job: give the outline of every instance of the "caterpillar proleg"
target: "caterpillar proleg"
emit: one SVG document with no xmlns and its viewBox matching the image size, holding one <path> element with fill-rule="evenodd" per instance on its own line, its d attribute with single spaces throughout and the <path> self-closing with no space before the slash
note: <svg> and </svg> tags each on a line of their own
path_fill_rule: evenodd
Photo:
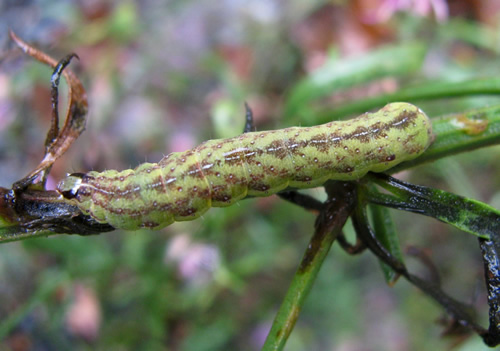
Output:
<svg viewBox="0 0 500 351">
<path fill-rule="evenodd" d="M 209 140 L 190 150 L 172 153 L 166 156 L 158 163 L 143 163 L 136 168 L 122 171 L 110 170 L 102 172 L 74 173 L 59 182 L 58 191 L 82 211 L 96 220 L 114 227 L 131 230 L 142 228 L 158 229 L 177 221 L 185 221 L 197 218 L 211 207 L 226 207 L 248 196 L 268 196 L 289 188 L 299 189 L 317 187 L 329 180 L 358 180 L 370 171 L 382 172 L 402 162 L 416 158 L 426 150 L 433 140 L 431 122 L 423 111 L 410 103 L 390 103 L 375 113 L 366 113 L 352 120 L 332 122 L 314 127 L 294 127 L 278 130 L 246 133 L 229 139 Z"/>
</svg>

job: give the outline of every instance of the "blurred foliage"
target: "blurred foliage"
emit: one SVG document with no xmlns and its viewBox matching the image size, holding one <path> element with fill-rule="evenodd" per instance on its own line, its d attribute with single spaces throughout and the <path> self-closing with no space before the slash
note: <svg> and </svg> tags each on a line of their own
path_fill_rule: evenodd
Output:
<svg viewBox="0 0 500 351">
<path fill-rule="evenodd" d="M 91 110 L 86 133 L 52 169 L 52 185 L 68 172 L 132 167 L 146 160 L 155 162 L 168 152 L 187 149 L 206 139 L 241 134 L 244 122 L 244 100 L 253 108 L 259 130 L 290 126 L 285 117 L 297 123 L 316 123 L 314 111 L 330 110 L 376 96 L 395 93 L 402 88 L 432 81 L 445 84 L 469 79 L 498 77 L 500 10 L 492 1 L 430 1 L 445 6 L 445 17 L 440 9 L 421 14 L 408 7 L 380 13 L 390 1 L 352 1 L 250 2 L 152 1 L 44 1 L 0 2 L 0 185 L 8 186 L 36 166 L 43 153 L 42 146 L 50 116 L 50 70 L 13 50 L 7 39 L 7 27 L 11 27 L 19 36 L 58 57 L 76 51 L 81 61 L 72 64 L 87 88 Z M 210 210 L 198 221 L 175 224 L 159 232 L 116 232 L 94 237 L 62 236 L 0 246 L 0 329 L 1 349 L 29 350 L 40 349 L 259 350 L 313 230 L 314 216 L 275 197 L 243 201 L 229 208 Z M 403 281 L 389 290 L 372 256 L 350 257 L 334 245 L 285 350 L 391 350 L 446 349 L 456 340 L 440 337 L 442 328 L 434 322 L 444 313 L 418 291 Z M 411 214 L 392 211 L 403 246 L 412 245 L 427 249 L 441 272 L 445 289 L 486 314 L 480 254 L 474 238 L 433 220 Z M 496 147 L 443 159 L 397 176 L 416 183 L 450 191 L 500 207 L 500 149 Z M 417 104 L 432 117 L 500 102 L 497 95 L 427 100 Z M 366 59 L 386 50 L 386 44 L 399 51 L 412 47 L 415 52 L 401 56 L 413 64 L 386 61 L 402 69 L 386 73 Z M 482 349 L 480 338 L 471 338 L 457 350 Z M 407 264 L 417 272 L 426 272 L 417 262 L 407 258 Z M 368 79 L 358 79 L 360 72 L 374 72 Z M 309 191 L 318 198 L 324 196 L 320 190 Z M 328 84 L 311 85 L 318 77 Z M 97 314 L 81 313 L 95 308 Z"/>
</svg>

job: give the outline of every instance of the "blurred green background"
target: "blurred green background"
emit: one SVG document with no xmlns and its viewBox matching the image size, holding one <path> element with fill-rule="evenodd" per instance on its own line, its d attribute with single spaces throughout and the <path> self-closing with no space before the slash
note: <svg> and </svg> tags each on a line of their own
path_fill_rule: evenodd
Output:
<svg viewBox="0 0 500 351">
<path fill-rule="evenodd" d="M 445 82 L 500 75 L 500 5 L 493 1 L 393 0 L 320 1 L 140 1 L 0 1 L 0 186 L 8 187 L 29 172 L 43 156 L 43 143 L 50 118 L 50 69 L 21 54 L 8 40 L 7 29 L 12 28 L 20 37 L 58 58 L 75 51 L 81 59 L 71 64 L 87 89 L 90 107 L 87 130 L 64 157 L 57 161 L 48 183 L 52 187 L 68 172 L 129 168 L 145 161 L 156 162 L 165 154 L 194 147 L 203 140 L 240 135 L 244 124 L 244 101 L 252 107 L 259 131 L 315 122 L 315 111 L 364 99 L 428 81 Z M 177 223 L 161 231 L 114 232 L 92 237 L 60 236 L 0 245 L 0 350 L 259 350 L 313 230 L 314 215 L 274 197 L 246 200 L 226 209 L 212 209 L 195 222 Z M 390 289 L 385 283 L 376 260 L 367 253 L 353 258 L 335 246 L 331 251 L 285 350 L 340 350 L 345 351 L 446 349 L 457 343 L 457 350 L 485 350 L 477 336 L 466 340 L 442 337 L 443 327 L 437 323 L 444 311 L 403 280 Z M 404 248 L 411 245 L 425 249 L 439 268 L 445 290 L 478 309 L 484 325 L 487 315 L 481 259 L 475 238 L 431 219 L 393 211 Z M 500 207 L 500 148 L 494 147 L 448 158 L 396 176 L 401 179 L 450 191 Z M 387 46 L 408 48 L 402 69 L 397 74 L 358 79 L 368 63 L 362 59 L 375 52 L 385 52 Z M 474 97 L 415 102 L 432 117 L 500 102 L 499 96 Z M 408 259 L 409 266 L 422 274 L 427 274 L 418 262 Z M 307 192 L 321 198 L 322 190 L 314 189 Z"/>
</svg>

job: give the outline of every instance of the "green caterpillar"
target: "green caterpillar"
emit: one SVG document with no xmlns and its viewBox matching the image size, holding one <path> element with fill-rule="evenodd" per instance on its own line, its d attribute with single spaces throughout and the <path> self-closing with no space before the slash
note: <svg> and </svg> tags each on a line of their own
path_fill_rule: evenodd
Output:
<svg viewBox="0 0 500 351">
<path fill-rule="evenodd" d="M 391 103 L 374 113 L 367 113 L 349 121 L 338 121 L 312 127 L 294 127 L 278 130 L 246 133 L 229 139 L 209 140 L 188 151 L 172 153 L 166 156 L 158 163 L 143 163 L 136 168 L 122 171 L 91 172 L 84 174 L 71 174 L 59 183 L 58 191 L 84 213 L 103 223 L 107 223 L 116 228 L 132 230 L 143 228 L 159 229 L 176 221 L 185 221 L 197 218 L 211 207 L 226 207 L 248 196 L 268 196 L 289 188 L 310 188 L 318 186 L 329 180 L 358 180 L 370 171 L 382 172 L 402 162 L 419 157 L 433 141 L 431 122 L 423 111 L 409 103 Z"/>
</svg>

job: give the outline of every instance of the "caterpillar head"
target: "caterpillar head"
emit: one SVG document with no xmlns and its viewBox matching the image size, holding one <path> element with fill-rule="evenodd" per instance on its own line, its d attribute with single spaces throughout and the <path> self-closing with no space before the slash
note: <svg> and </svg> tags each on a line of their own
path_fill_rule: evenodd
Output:
<svg viewBox="0 0 500 351">
<path fill-rule="evenodd" d="M 64 198 L 68 199 L 72 199 L 76 197 L 81 186 L 83 179 L 87 176 L 83 173 L 71 173 L 57 185 L 57 190 Z"/>
</svg>

